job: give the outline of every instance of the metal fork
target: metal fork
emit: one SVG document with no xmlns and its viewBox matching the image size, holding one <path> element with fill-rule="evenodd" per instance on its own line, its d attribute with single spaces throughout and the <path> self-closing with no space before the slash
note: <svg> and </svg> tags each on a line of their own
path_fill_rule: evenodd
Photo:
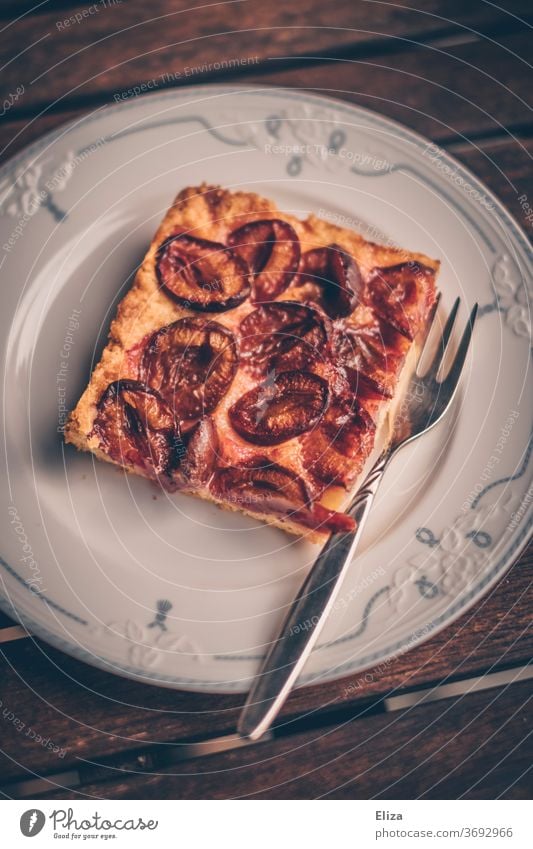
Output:
<svg viewBox="0 0 533 849">
<path fill-rule="evenodd" d="M 400 449 L 435 426 L 449 409 L 456 391 L 469 346 L 477 311 L 477 303 L 473 308 L 452 363 L 445 377 L 440 379 L 446 352 L 461 301 L 457 298 L 447 319 L 431 364 L 422 376 L 418 373 L 421 363 L 425 358 L 436 321 L 436 310 L 416 367 L 397 406 L 390 427 L 388 442 L 346 511 L 356 522 L 356 531 L 332 534 L 325 545 L 294 600 L 277 638 L 273 643 L 255 679 L 239 720 L 238 734 L 253 740 L 260 738 L 272 724 L 306 662 L 329 614 L 343 579 L 351 563 L 377 490 L 387 466 Z"/>
</svg>

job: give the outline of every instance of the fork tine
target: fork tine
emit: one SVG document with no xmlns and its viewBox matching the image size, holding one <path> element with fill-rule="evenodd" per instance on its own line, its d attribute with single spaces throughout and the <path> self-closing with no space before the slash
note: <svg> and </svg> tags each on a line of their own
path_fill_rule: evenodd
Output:
<svg viewBox="0 0 533 849">
<path fill-rule="evenodd" d="M 429 341 L 432 335 L 433 329 L 437 323 L 437 315 L 440 304 L 442 292 L 438 291 L 433 305 L 430 312 L 425 330 L 425 334 L 422 343 L 421 351 L 418 356 L 415 372 L 416 376 L 420 376 L 420 370 L 421 364 L 426 356 L 427 351 L 429 351 Z"/>
<path fill-rule="evenodd" d="M 455 388 L 458 383 L 467 354 L 478 309 L 478 304 L 475 303 L 462 337 L 453 362 L 445 378 L 440 384 L 445 393 L 450 395 L 454 392 Z"/>
<path fill-rule="evenodd" d="M 460 297 L 457 297 L 448 316 L 439 341 L 436 350 L 434 357 L 430 365 L 425 371 L 424 376 L 430 378 L 436 376 L 443 361 L 447 345 L 451 336 L 460 304 Z"/>
</svg>

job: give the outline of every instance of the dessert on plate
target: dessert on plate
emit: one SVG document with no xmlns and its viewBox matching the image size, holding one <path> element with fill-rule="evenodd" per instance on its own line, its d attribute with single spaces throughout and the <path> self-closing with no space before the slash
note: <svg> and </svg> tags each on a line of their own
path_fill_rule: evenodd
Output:
<svg viewBox="0 0 533 849">
<path fill-rule="evenodd" d="M 181 490 L 253 516 L 318 542 L 332 531 L 350 529 L 354 523 L 341 510 L 355 486 L 383 428 L 403 375 L 408 373 L 435 301 L 438 262 L 420 254 L 371 243 L 355 232 L 341 228 L 312 215 L 303 221 L 279 210 L 273 202 L 257 195 L 205 185 L 183 189 L 167 212 L 112 323 L 107 346 L 67 424 L 66 441 L 124 469 L 153 480 L 169 491 Z"/>
</svg>

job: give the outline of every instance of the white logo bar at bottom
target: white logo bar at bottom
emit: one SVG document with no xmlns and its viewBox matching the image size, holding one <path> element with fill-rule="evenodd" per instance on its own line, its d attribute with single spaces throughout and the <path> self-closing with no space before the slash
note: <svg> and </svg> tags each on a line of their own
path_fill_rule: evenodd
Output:
<svg viewBox="0 0 533 849">
<path fill-rule="evenodd" d="M 233 849 L 276 849 L 288 846 L 331 849 L 337 845 L 343 849 L 364 849 L 368 847 L 453 848 L 490 846 L 494 848 L 523 849 L 532 845 L 527 813 L 531 803 L 525 801 L 410 801 L 318 800 L 314 801 L 274 800 L 183 801 L 179 800 L 83 800 L 69 802 L 37 800 L 4 802 L 2 808 L 2 844 L 7 847 L 31 846 L 44 847 L 76 843 L 86 845 L 128 847 L 210 847 L 230 844 Z"/>
</svg>

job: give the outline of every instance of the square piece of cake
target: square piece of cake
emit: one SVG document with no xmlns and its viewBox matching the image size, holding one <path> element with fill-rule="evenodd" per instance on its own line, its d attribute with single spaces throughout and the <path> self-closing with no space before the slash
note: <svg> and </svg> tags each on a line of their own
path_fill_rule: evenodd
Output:
<svg viewBox="0 0 533 849">
<path fill-rule="evenodd" d="M 205 185 L 183 189 L 165 216 L 112 323 L 107 346 L 65 428 L 66 441 L 132 473 L 152 479 L 170 491 L 181 490 L 246 513 L 318 542 L 332 531 L 350 529 L 354 522 L 338 510 L 354 488 L 379 435 L 402 376 L 408 369 L 435 302 L 438 262 L 420 254 L 372 243 L 356 233 L 310 215 L 304 222 L 277 209 L 274 203 L 255 194 Z"/>
</svg>

